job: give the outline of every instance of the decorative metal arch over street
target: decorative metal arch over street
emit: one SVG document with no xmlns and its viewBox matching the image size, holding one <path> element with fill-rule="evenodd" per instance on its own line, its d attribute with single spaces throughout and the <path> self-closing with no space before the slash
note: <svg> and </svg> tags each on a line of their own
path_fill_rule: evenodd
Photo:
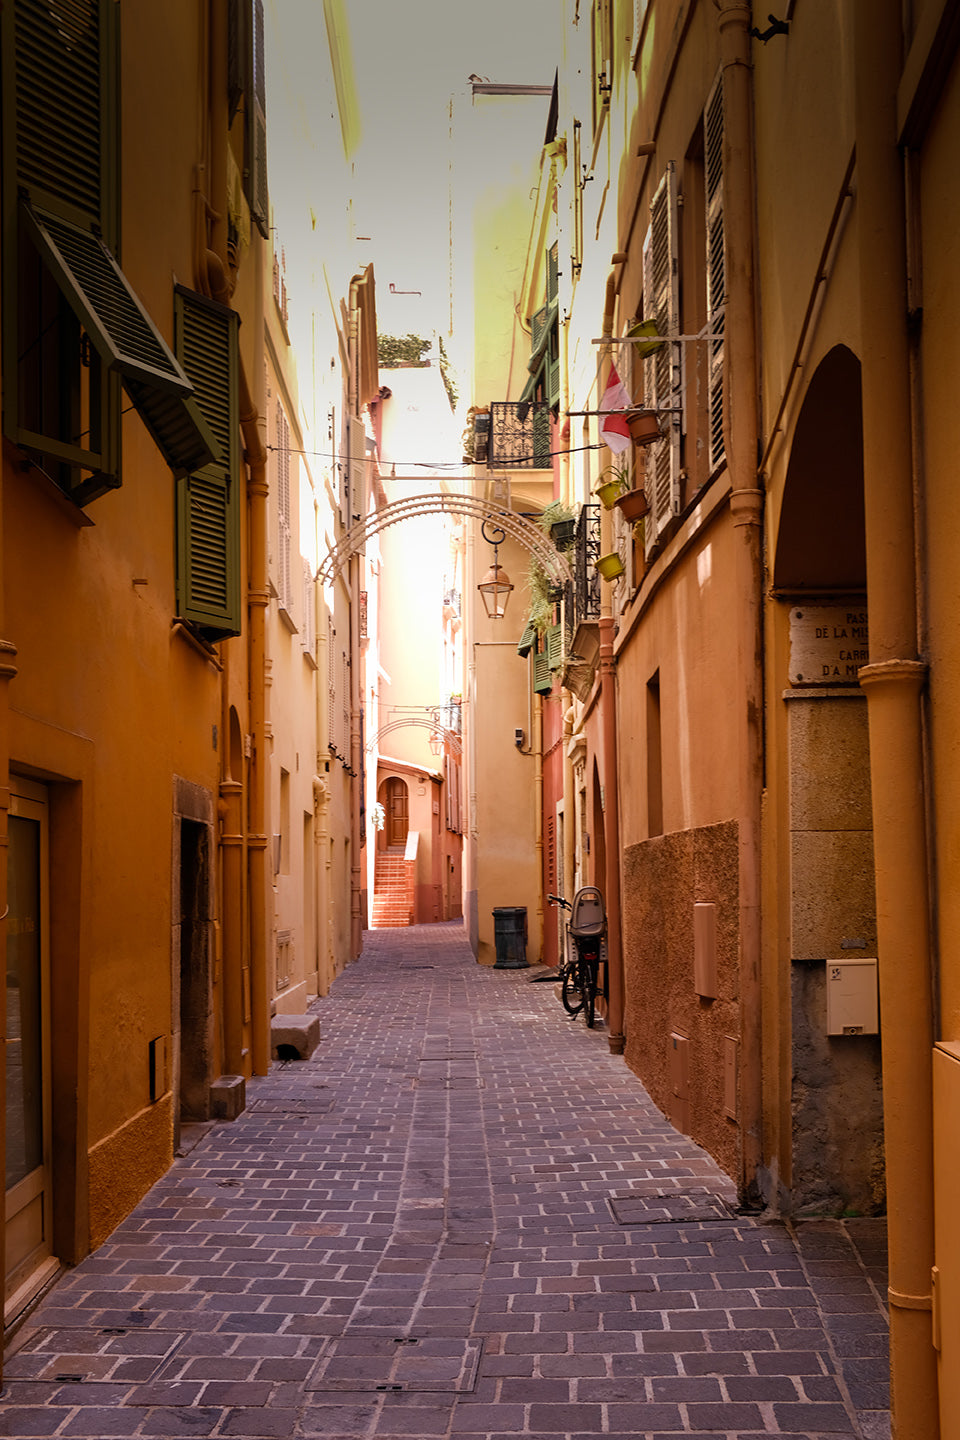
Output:
<svg viewBox="0 0 960 1440">
<path fill-rule="evenodd" d="M 419 727 L 428 729 L 431 733 L 440 735 L 451 748 L 454 754 L 458 756 L 462 753 L 462 743 L 460 737 L 443 726 L 441 722 L 415 717 L 407 717 L 389 722 L 378 730 L 370 739 L 365 748 L 367 754 L 371 754 L 378 745 L 382 738 L 391 732 L 402 728 Z"/>
<path fill-rule="evenodd" d="M 369 538 L 390 526 L 423 515 L 441 513 L 461 516 L 479 521 L 488 520 L 499 526 L 538 560 L 549 578 L 559 585 L 572 579 L 568 563 L 538 527 L 520 514 L 475 497 L 448 493 L 411 495 L 379 509 L 353 525 L 327 553 L 315 577 L 325 585 L 334 581 L 351 556 L 363 548 Z"/>
</svg>

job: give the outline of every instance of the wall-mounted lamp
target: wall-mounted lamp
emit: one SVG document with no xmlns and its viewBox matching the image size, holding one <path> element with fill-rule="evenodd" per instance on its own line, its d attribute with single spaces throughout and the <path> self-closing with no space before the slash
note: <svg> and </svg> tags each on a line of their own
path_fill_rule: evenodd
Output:
<svg viewBox="0 0 960 1440">
<path fill-rule="evenodd" d="M 431 752 L 435 757 L 439 757 L 443 752 L 444 741 L 441 733 L 435 730 L 431 732 L 428 740 L 428 744 Z"/>
<path fill-rule="evenodd" d="M 505 530 L 488 520 L 484 520 L 481 525 L 481 532 L 484 539 L 494 547 L 493 563 L 477 586 L 483 600 L 487 616 L 492 619 L 503 619 L 509 596 L 514 587 L 506 571 L 498 564 L 498 546 L 506 539 Z"/>
</svg>

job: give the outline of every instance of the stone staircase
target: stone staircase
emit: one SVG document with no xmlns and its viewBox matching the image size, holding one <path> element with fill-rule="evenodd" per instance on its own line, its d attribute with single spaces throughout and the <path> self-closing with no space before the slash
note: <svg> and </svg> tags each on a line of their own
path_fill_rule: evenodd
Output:
<svg viewBox="0 0 960 1440">
<path fill-rule="evenodd" d="M 414 922 L 414 861 L 405 859 L 405 848 L 397 845 L 378 852 L 376 858 L 372 925 L 374 929 L 411 926 Z"/>
</svg>

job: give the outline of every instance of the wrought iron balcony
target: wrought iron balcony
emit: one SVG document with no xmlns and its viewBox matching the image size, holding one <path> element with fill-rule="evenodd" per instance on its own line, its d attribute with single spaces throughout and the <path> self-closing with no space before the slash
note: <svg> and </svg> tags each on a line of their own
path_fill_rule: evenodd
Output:
<svg viewBox="0 0 960 1440">
<path fill-rule="evenodd" d="M 516 402 L 492 402 L 490 406 L 490 434 L 487 461 L 489 468 L 527 469 L 551 467 L 551 407 L 546 401 L 520 401 Z"/>
<path fill-rule="evenodd" d="M 594 565 L 600 554 L 600 505 L 595 503 L 587 503 L 582 506 L 577 524 L 574 557 L 574 625 L 599 619 L 601 606 L 601 580 Z"/>
</svg>

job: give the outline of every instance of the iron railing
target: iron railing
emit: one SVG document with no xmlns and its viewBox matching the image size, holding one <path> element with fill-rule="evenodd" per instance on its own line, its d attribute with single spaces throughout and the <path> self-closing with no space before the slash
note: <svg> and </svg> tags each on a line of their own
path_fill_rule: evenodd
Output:
<svg viewBox="0 0 960 1440">
<path fill-rule="evenodd" d="M 551 468 L 551 406 L 545 401 L 523 402 L 492 402 L 490 406 L 490 437 L 487 460 L 489 468 Z"/>
<path fill-rule="evenodd" d="M 587 503 L 582 506 L 577 524 L 574 557 L 574 582 L 573 627 L 585 621 L 599 619 L 601 607 L 601 580 L 594 564 L 600 555 L 600 505 L 595 503 Z"/>
</svg>

